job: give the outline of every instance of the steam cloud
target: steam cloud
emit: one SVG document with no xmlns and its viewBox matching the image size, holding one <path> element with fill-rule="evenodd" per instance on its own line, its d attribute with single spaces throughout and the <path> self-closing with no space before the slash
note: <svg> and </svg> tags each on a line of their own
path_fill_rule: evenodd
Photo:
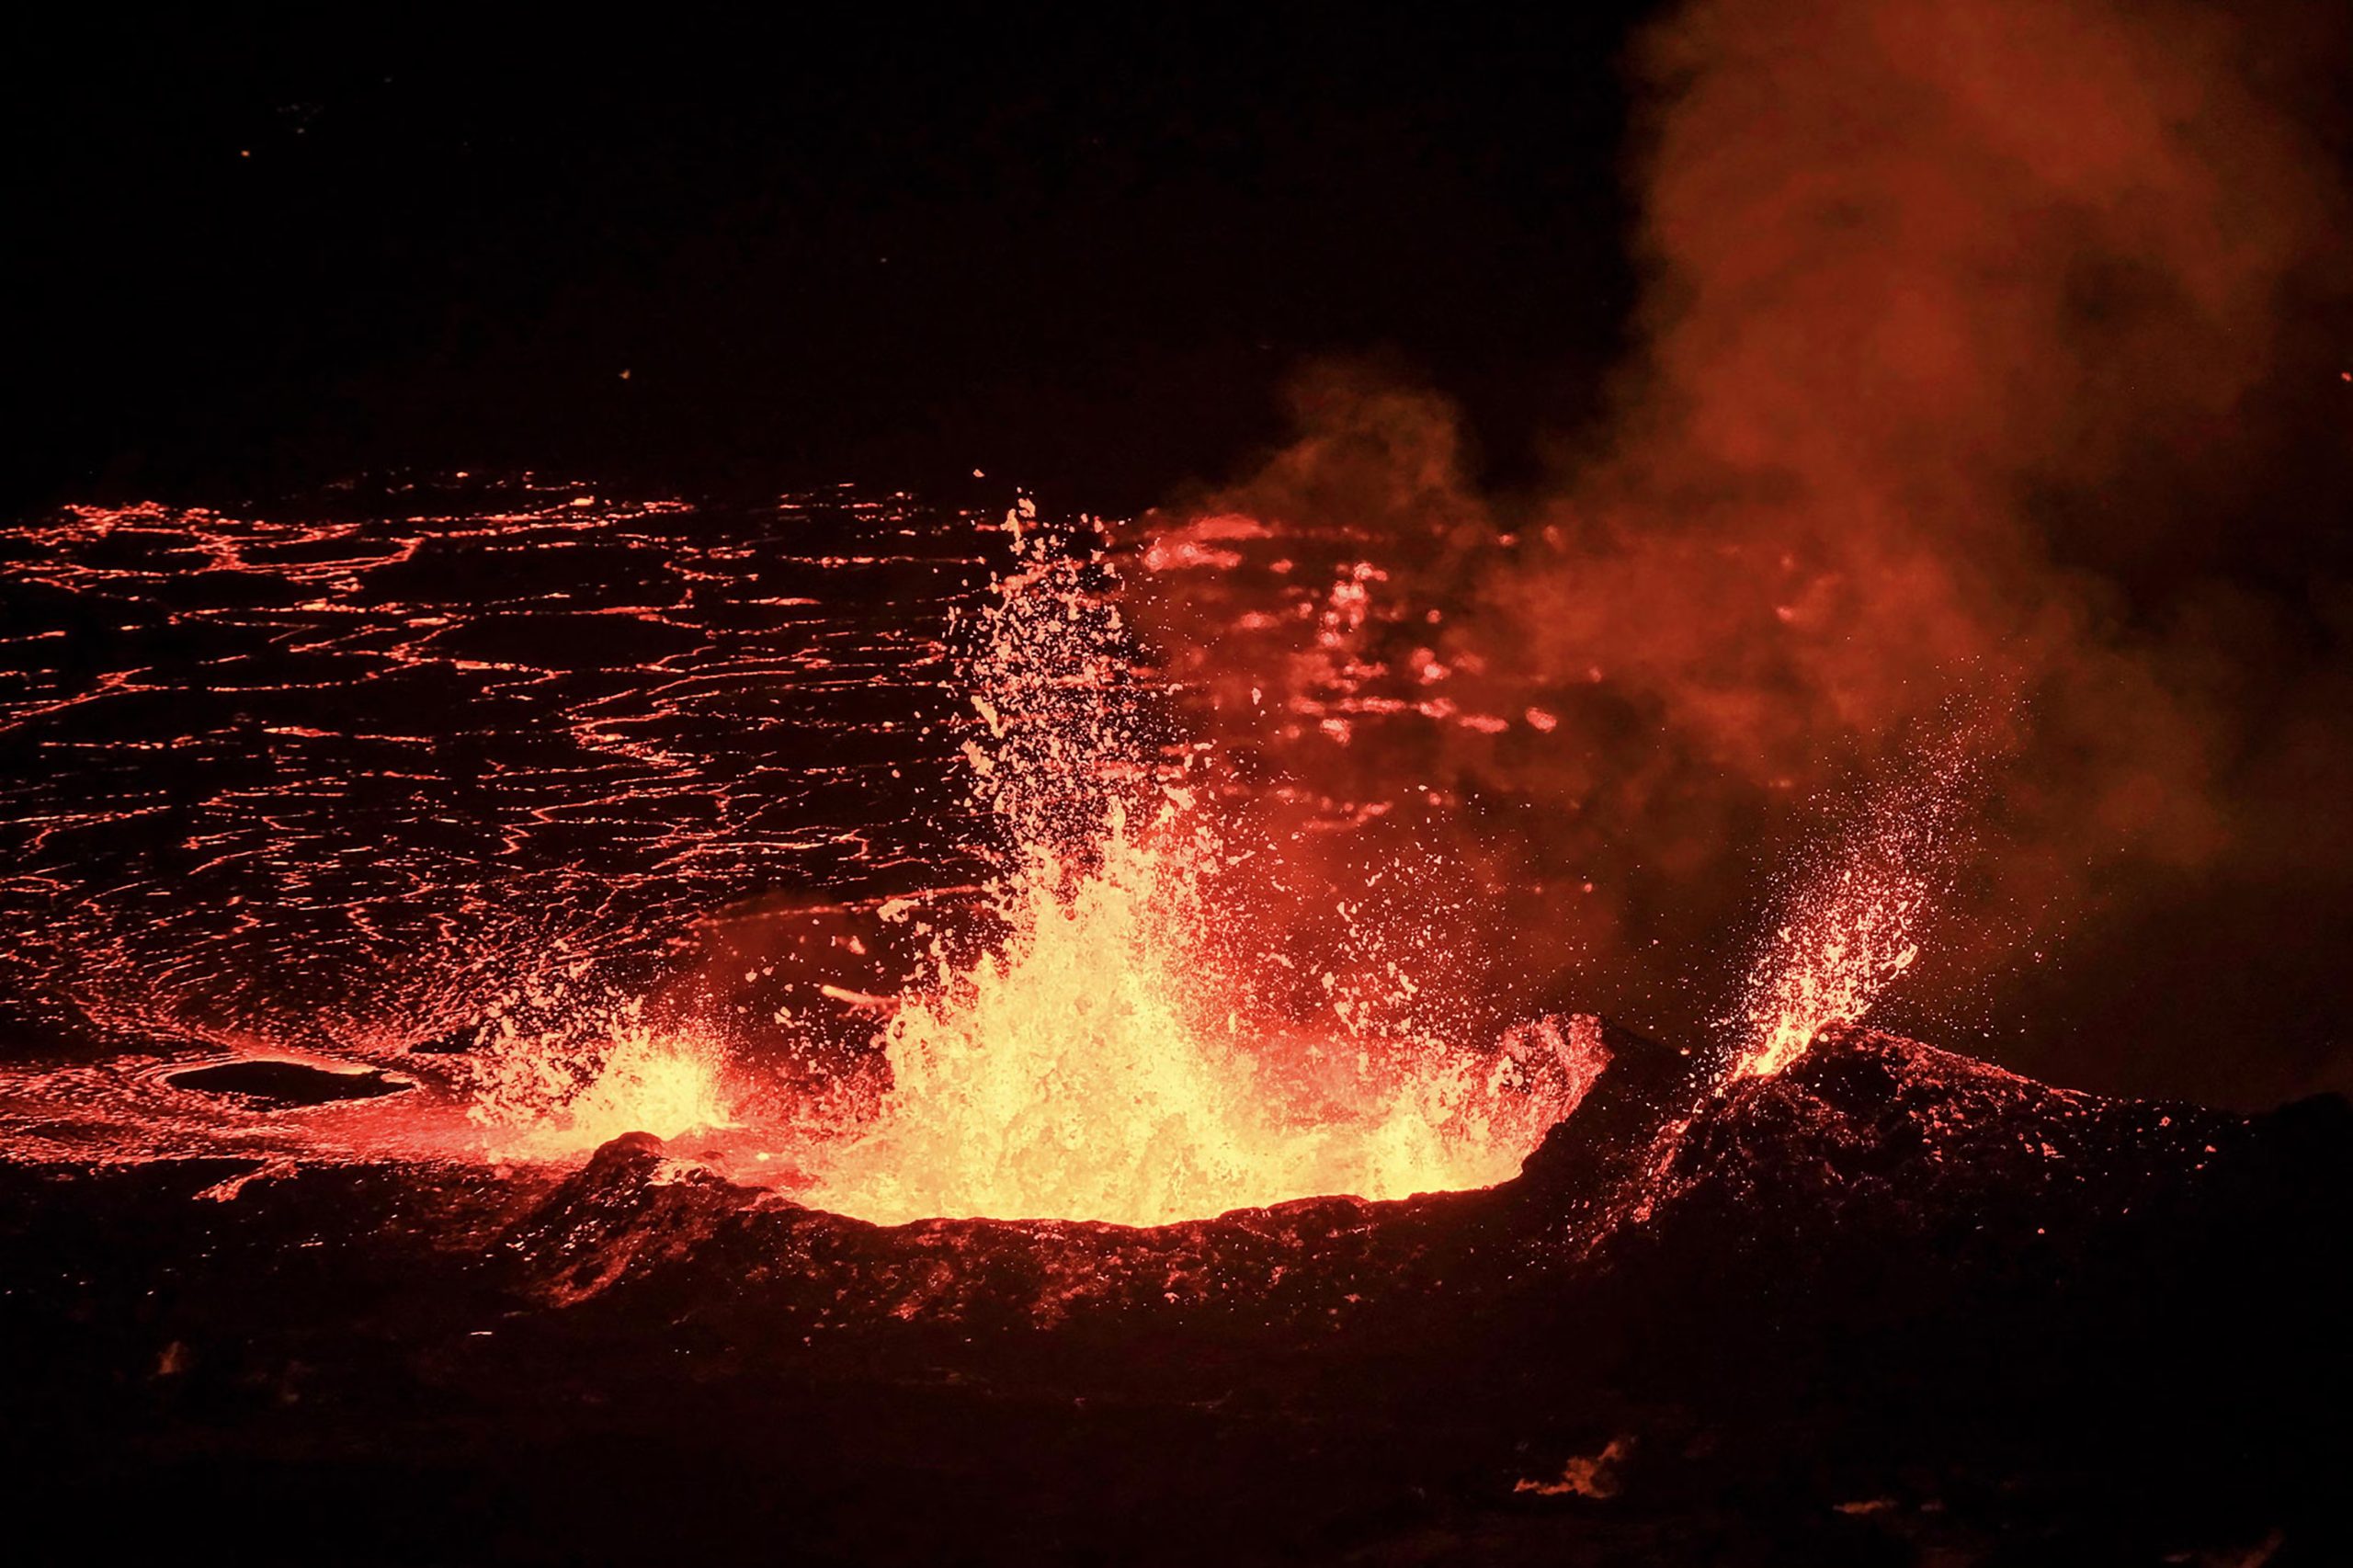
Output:
<svg viewBox="0 0 2353 1568">
<path fill-rule="evenodd" d="M 1874 778 L 1904 772 L 1957 710 L 1973 715 L 1987 793 L 1978 851 L 1910 983 L 1914 1005 L 1966 1019 L 2028 1017 L 2034 1037 L 2006 1048 L 2019 1065 L 2093 1085 L 2263 1099 L 2353 1074 L 2323 1017 L 2344 998 L 2325 974 L 2353 908 L 2347 791 L 2353 591 L 2346 568 L 2348 246 L 2341 154 L 2316 128 L 2297 62 L 2344 59 L 2342 25 L 2319 8 L 2248 14 L 2075 0 L 1695 0 L 1642 38 L 1634 58 L 1654 106 L 1640 140 L 1645 301 L 1609 418 L 1563 446 L 1559 480 L 1529 494 L 1483 491 L 1461 419 L 1444 396 L 1358 367 L 1321 367 L 1295 389 L 1300 437 L 1247 480 L 1154 520 L 1162 641 L 1190 653 L 1212 725 L 1327 799 L 1397 803 L 1384 831 L 1419 811 L 1513 935 L 1496 970 L 1668 1029 L 1704 1028 L 1756 929 L 1767 868 Z M 2262 1074 L 2234 1074 L 2222 1023 L 2303 1030 Z M 1348 714 L 1384 705 L 1402 720 L 1357 728 Z"/>
</svg>

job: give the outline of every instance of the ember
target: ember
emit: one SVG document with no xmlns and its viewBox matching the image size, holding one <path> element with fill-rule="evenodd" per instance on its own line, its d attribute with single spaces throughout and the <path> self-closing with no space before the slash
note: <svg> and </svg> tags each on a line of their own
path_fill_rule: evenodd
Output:
<svg viewBox="0 0 2353 1568">
<path fill-rule="evenodd" d="M 639 1019 L 636 1007 L 624 1007 L 585 1033 L 575 1027 L 544 1036 L 505 1032 L 469 1062 L 473 1096 L 468 1116 L 489 1130 L 493 1155 L 546 1158 L 585 1154 L 612 1138 L 638 1131 L 666 1139 L 697 1130 L 726 1129 L 735 1125 L 723 1080 L 723 1054 L 711 1041 L 656 1032 Z"/>
<path fill-rule="evenodd" d="M 1743 1033 L 1733 1070 L 1733 1076 L 1769 1076 L 1789 1067 L 1825 1027 L 1859 1022 L 1886 986 L 1914 964 L 1931 899 L 1967 834 L 1967 808 L 1977 769 L 1967 742 L 1948 740 L 1920 759 L 1918 776 L 1882 786 L 1832 849 L 1797 866 L 1779 923 L 1751 973 L 1736 1023 Z"/>
</svg>

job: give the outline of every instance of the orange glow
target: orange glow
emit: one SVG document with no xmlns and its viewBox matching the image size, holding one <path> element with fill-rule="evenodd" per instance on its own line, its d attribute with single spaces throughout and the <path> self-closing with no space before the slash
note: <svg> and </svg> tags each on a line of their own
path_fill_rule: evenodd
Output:
<svg viewBox="0 0 2353 1568">
<path fill-rule="evenodd" d="M 1744 1013 L 1750 1042 L 1735 1066 L 1735 1076 L 1771 1076 L 1799 1059 L 1824 1028 L 1859 1021 L 1885 985 L 1911 965 L 1919 953 L 1912 931 L 1927 894 L 1919 880 L 1878 869 L 1848 866 L 1805 900 L 1789 923 L 1778 928 L 1769 959 L 1756 972 Z"/>
<path fill-rule="evenodd" d="M 1120 587 L 1103 552 L 1047 525 L 1025 504 L 987 546 L 1012 555 L 991 602 L 939 641 L 926 626 L 865 649 L 922 668 L 925 707 L 878 723 L 913 755 L 963 755 L 970 812 L 925 825 L 926 840 L 978 836 L 986 908 L 911 889 L 874 907 L 909 937 L 847 984 L 818 975 L 823 1023 L 789 1007 L 731 1007 L 728 976 L 697 971 L 634 997 L 605 960 L 622 947 L 604 920 L 538 919 L 473 892 L 438 935 L 474 934 L 463 974 L 428 962 L 379 989 L 353 986 L 369 1006 L 247 1032 L 205 1022 L 228 1006 L 152 983 L 153 964 L 120 962 L 74 991 L 82 1009 L 109 1027 L 188 1041 L 170 1055 L 0 1072 L 0 1142 L 81 1158 L 184 1155 L 569 1163 L 631 1131 L 688 1143 L 681 1153 L 799 1199 L 879 1222 L 957 1215 L 1162 1222 L 1322 1195 L 1386 1199 L 1497 1184 L 1580 1099 L 1607 1060 L 1597 1027 L 1538 1019 L 1498 1039 L 1484 999 L 1449 974 L 1427 907 L 1372 916 L 1415 877 L 1398 867 L 1368 871 L 1364 890 L 1306 921 L 1278 845 L 1230 828 L 1198 749 L 1169 730 L 1164 674 L 1123 626 Z M 63 524 L 72 536 L 144 526 L 217 563 L 291 542 L 318 574 L 408 559 L 424 536 L 356 541 L 145 508 Z M 279 1032 L 334 1041 L 325 1072 L 398 1071 L 400 1093 L 314 1106 L 269 1104 L 186 1078 L 189 1068 L 284 1054 Z M 1317 656 L 1336 669 L 1358 660 L 1373 564 L 1354 561 L 1317 597 Z M 697 778 L 695 756 L 585 708 L 566 722 L 664 782 L 663 801 Z M 587 528 L 598 515 L 565 487 L 529 517 L 533 528 Z M 1257 525 L 1228 517 L 1192 533 L 1196 555 L 1250 544 Z M 712 841 L 701 829 L 660 829 L 668 877 Z M 958 653 L 958 712 L 937 713 L 929 658 Z M 634 824 L 659 806 L 596 794 L 597 826 Z M 368 907 L 349 919 L 381 968 L 394 925 Z M 398 885 L 430 893 L 452 874 L 429 858 Z M 655 901 L 642 886 L 615 904 L 615 925 Z M 309 889 L 268 892 L 312 917 Z M 271 865 L 300 862 L 293 842 L 272 840 Z M 815 603 L 761 593 L 761 611 Z M 453 617 L 413 617 L 438 640 Z M 290 722 L 268 733 L 301 739 L 319 733 Z M 420 646 L 405 657 L 472 666 Z M 876 1019 L 869 1040 L 846 1020 Z"/>
<path fill-rule="evenodd" d="M 1245 1025 L 1231 1006 L 1233 986 L 1200 935 L 1215 919 L 1201 899 L 1183 812 L 1173 807 L 1143 835 L 1116 825 L 1097 870 L 1067 880 L 1040 860 L 1010 894 L 1014 934 L 1001 950 L 944 975 L 936 994 L 908 998 L 884 1031 L 894 1086 L 874 1126 L 840 1151 L 807 1201 L 886 1223 L 933 1216 L 1062 1217 L 1153 1224 L 1324 1193 L 1382 1199 L 1491 1185 L 1513 1176 L 1528 1150 L 1581 1094 L 1600 1064 L 1556 1035 L 1520 1042 L 1540 1059 L 1505 1054 L 1483 1061 L 1429 1040 L 1276 1032 Z M 1553 1065 L 1555 1086 L 1539 1087 L 1537 1074 Z"/>
<path fill-rule="evenodd" d="M 1965 810 L 1977 772 L 1972 743 L 1965 730 L 1945 740 L 1918 762 L 1919 775 L 1881 789 L 1843 846 L 1809 873 L 1802 871 L 1765 952 L 1751 971 L 1738 1021 L 1743 1041 L 1731 1076 L 1771 1076 L 1801 1058 L 1821 1029 L 1860 1021 L 1887 985 L 1912 966 L 1919 953 L 1918 932 L 1969 819 Z"/>
<path fill-rule="evenodd" d="M 969 675 L 986 735 L 966 744 L 977 790 L 1011 841 L 995 901 L 1009 934 L 995 951 L 954 962 L 936 949 L 933 984 L 904 998 L 881 1034 L 892 1085 L 866 1126 L 822 1155 L 809 1202 L 885 1223 L 938 1216 L 1057 1217 L 1153 1224 L 1319 1194 L 1389 1198 L 1506 1180 L 1545 1130 L 1571 1108 L 1600 1067 L 1597 1041 L 1544 1026 L 1518 1032 L 1504 1051 L 1472 1053 L 1403 1025 L 1389 999 L 1353 995 L 1329 979 L 1328 1021 L 1302 1028 L 1257 1010 L 1213 936 L 1231 923 L 1204 890 L 1223 848 L 1188 790 L 1154 774 L 1126 672 L 1118 612 L 1081 586 L 1097 562 L 1063 559 L 1058 540 L 1032 533 L 1020 573 L 1002 582 Z"/>
<path fill-rule="evenodd" d="M 720 1050 L 707 1041 L 657 1033 L 642 1023 L 634 1007 L 623 1007 L 583 1033 L 539 1035 L 504 1031 L 469 1065 L 473 1096 L 467 1116 L 484 1129 L 493 1153 L 503 1157 L 550 1159 L 584 1153 L 625 1132 L 644 1131 L 667 1140 L 695 1130 L 734 1127 Z"/>
</svg>

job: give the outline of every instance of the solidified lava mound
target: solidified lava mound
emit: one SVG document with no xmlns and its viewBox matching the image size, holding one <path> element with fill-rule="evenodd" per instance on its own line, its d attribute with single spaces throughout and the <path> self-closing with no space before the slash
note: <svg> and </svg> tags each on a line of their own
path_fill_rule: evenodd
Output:
<svg viewBox="0 0 2353 1568">
<path fill-rule="evenodd" d="M 166 1081 L 176 1087 L 235 1096 L 269 1106 L 313 1106 L 351 1099 L 378 1097 L 403 1092 L 411 1086 L 379 1071 L 335 1071 L 288 1061 L 260 1060 L 216 1063 L 167 1074 Z"/>
<path fill-rule="evenodd" d="M 2348 1355 L 2334 1319 L 2347 1283 L 2353 1111 L 2329 1098 L 2253 1118 L 2078 1096 L 1876 1030 L 1828 1034 L 1788 1073 L 1714 1092 L 1690 1056 L 1612 1029 L 1612 1062 L 1582 1108 L 1501 1187 L 1381 1203 L 1324 1198 L 1153 1229 L 1053 1221 L 943 1221 L 881 1228 L 733 1184 L 643 1134 L 615 1140 L 571 1175 L 476 1176 L 403 1166 L 316 1168 L 250 1184 L 231 1202 L 192 1200 L 236 1172 L 214 1162 L 103 1170 L 9 1169 L 0 1207 L 11 1474 L 94 1546 L 119 1545 L 153 1517 L 238 1540 L 243 1559 L 580 1562 L 655 1551 L 703 1561 L 1153 1561 L 2032 1562 L 2337 1559 Z M 404 1499 L 354 1540 L 352 1491 Z M 114 1507 L 131 1486 L 161 1513 Z"/>
</svg>

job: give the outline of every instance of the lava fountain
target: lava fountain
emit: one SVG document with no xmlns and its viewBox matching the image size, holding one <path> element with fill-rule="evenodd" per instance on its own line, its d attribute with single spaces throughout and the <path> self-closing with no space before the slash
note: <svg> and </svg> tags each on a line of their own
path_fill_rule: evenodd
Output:
<svg viewBox="0 0 2353 1568">
<path fill-rule="evenodd" d="M 584 1153 L 620 1135 L 636 1131 L 668 1139 L 697 1131 L 736 1127 L 724 1051 L 712 1040 L 654 1028 L 644 1020 L 642 1003 L 627 1002 L 583 1009 L 556 1028 L 533 1032 L 503 1018 L 467 1064 L 469 1119 L 485 1130 L 492 1153 L 504 1157 L 556 1158 Z"/>
<path fill-rule="evenodd" d="M 963 670 L 983 733 L 966 744 L 974 797 L 996 840 L 989 912 L 1005 935 L 977 955 L 959 955 L 934 932 L 926 975 L 900 999 L 880 1036 L 890 1084 L 847 1134 L 818 1153 L 809 1203 L 887 1223 L 926 1217 L 1057 1217 L 1153 1225 L 1307 1196 L 1347 1194 L 1376 1199 L 1486 1186 L 1509 1178 L 1545 1130 L 1572 1109 L 1601 1065 L 1596 1052 L 1548 1025 L 1518 1029 L 1497 1048 L 1474 1051 L 1415 1026 L 1400 993 L 1370 996 L 1326 975 L 1327 1006 L 1313 1020 L 1284 1019 L 1258 1002 L 1222 936 L 1244 912 L 1220 906 L 1213 873 L 1231 852 L 1180 764 L 1154 745 L 1137 652 L 1120 622 L 1110 566 L 1070 535 L 1037 527 L 1026 505 L 1008 518 L 1019 558 L 974 626 Z"/>
<path fill-rule="evenodd" d="M 1823 1029 L 1860 1022 L 1886 986 L 1911 967 L 1919 954 L 1919 929 L 1968 827 L 1967 804 L 1978 772 L 1968 739 L 1951 738 L 1923 752 L 1914 773 L 1885 782 L 1866 801 L 1844 835 L 1815 856 L 1794 860 L 1777 922 L 1746 978 L 1743 1001 L 1732 1021 L 1738 1033 L 1729 1078 L 1771 1077 L 1800 1059 Z"/>
</svg>

